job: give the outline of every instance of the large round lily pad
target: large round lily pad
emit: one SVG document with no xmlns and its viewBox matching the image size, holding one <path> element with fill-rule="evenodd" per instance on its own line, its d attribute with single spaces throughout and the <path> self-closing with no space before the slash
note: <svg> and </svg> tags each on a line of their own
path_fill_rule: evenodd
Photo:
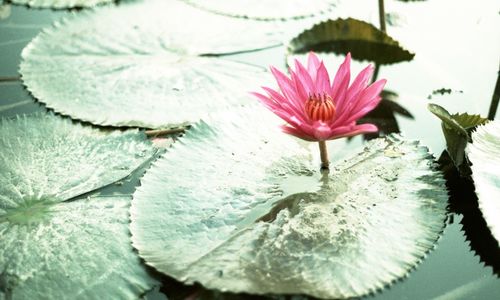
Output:
<svg viewBox="0 0 500 300">
<path fill-rule="evenodd" d="M 59 9 L 63 8 L 84 7 L 93 7 L 100 4 L 109 3 L 113 2 L 115 0 L 11 0 L 11 2 L 16 4 L 27 5 L 31 7 L 38 8 L 50 8 Z"/>
<path fill-rule="evenodd" d="M 23 50 L 20 70 L 24 84 L 38 100 L 60 113 L 99 125 L 136 126 L 156 128 L 196 121 L 208 111 L 224 107 L 238 105 L 248 100 L 248 91 L 261 84 L 266 69 L 218 57 L 218 55 L 280 44 L 283 37 L 278 25 L 265 22 L 239 19 L 217 15 L 196 8 L 177 0 L 154 0 L 150 1 L 136 1 L 115 7 L 102 7 L 92 12 L 76 14 L 43 31 Z"/>
<path fill-rule="evenodd" d="M 0 241 L 0 298 L 13 299 L 39 299 L 43 298 L 58 299 L 90 299 L 94 298 L 135 299 L 155 282 L 149 276 L 129 245 L 128 216 L 129 197 L 105 198 L 71 201 L 74 197 L 84 194 L 128 176 L 131 172 L 152 157 L 154 150 L 143 134 L 137 131 L 106 133 L 50 115 L 36 115 L 0 120 Z"/>
<path fill-rule="evenodd" d="M 474 174 L 472 174 L 478 198 L 479 207 L 487 223 L 494 238 L 500 243 L 500 149 L 500 122 L 496 121 L 492 121 L 484 125 L 479 127 L 472 134 L 472 139 L 473 143 L 469 143 L 467 147 L 468 156 L 472 164 L 471 168 Z"/>
<path fill-rule="evenodd" d="M 260 109 L 245 109 L 198 123 L 147 172 L 134 196 L 131 209 L 131 227 L 133 244 L 147 263 L 162 272 L 187 283 L 199 282 L 208 288 L 234 292 L 292 294 L 306 294 L 322 298 L 344 298 L 361 296 L 377 290 L 408 274 L 433 247 L 444 227 L 447 194 L 443 179 L 426 148 L 395 135 L 382 139 L 373 140 L 351 158 L 334 165 L 329 175 L 319 172 L 319 157 L 316 143 L 306 144 L 279 131 L 276 117 Z"/>
<path fill-rule="evenodd" d="M 50 115 L 36 114 L 31 116 L 23 116 L 13 119 L 4 119 L 0 121 L 0 149 L 2 149 L 0 159 L 0 194 L 10 201 L 14 201 L 14 207 L 24 199 L 39 198 L 50 196 L 63 201 L 94 190 L 117 181 L 127 176 L 153 155 L 154 149 L 144 134 L 135 130 L 124 132 L 105 133 L 91 127 L 75 124 L 70 121 Z M 4 206 L 10 202 L 5 202 L 0 208 L 5 209 L 10 206 Z"/>
<path fill-rule="evenodd" d="M 195 6 L 218 14 L 236 17 L 263 20 L 275 20 L 294 19 L 307 17 L 330 10 L 333 6 L 333 0 L 289 0 L 285 1 L 281 0 L 240 0 L 236 1 L 232 0 L 183 0 Z"/>
<path fill-rule="evenodd" d="M 3 292 L 7 299 L 135 299 L 158 283 L 148 274 L 129 242 L 128 213 L 130 197 L 93 197 L 86 199 L 58 203 L 59 199 L 52 197 L 41 199 L 28 199 L 14 207 L 0 212 L 0 235 L 2 242 L 0 249 L 0 284 L 0 296 Z M 0 203 L 4 206 L 6 201 L 3 194 Z"/>
</svg>

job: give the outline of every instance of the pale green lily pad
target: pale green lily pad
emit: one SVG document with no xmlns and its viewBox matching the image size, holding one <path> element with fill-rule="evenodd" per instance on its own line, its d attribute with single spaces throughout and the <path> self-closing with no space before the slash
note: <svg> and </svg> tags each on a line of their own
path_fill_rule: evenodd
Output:
<svg viewBox="0 0 500 300">
<path fill-rule="evenodd" d="M 0 121 L 0 149 L 2 149 L 0 157 L 0 213 L 17 206 L 27 199 L 42 199 L 49 197 L 63 201 L 94 190 L 122 179 L 148 160 L 154 153 L 154 149 L 143 133 L 133 130 L 125 132 L 118 132 L 106 133 L 90 127 L 75 124 L 70 121 L 50 115 L 37 114 L 30 116 L 23 116 L 13 119 L 4 119 Z"/>
<path fill-rule="evenodd" d="M 70 201 L 75 197 L 122 179 L 151 158 L 155 151 L 143 134 L 137 131 L 107 133 L 50 115 L 38 114 L 0 120 L 0 234 L 0 292 L 8 299 L 95 299 L 104 297 L 108 299 L 136 299 L 140 294 L 149 289 L 155 281 L 149 277 L 130 245 L 128 227 L 128 210 L 130 197 L 104 198 Z"/>
<path fill-rule="evenodd" d="M 323 12 L 331 10 L 334 5 L 334 1 L 330 0 L 289 0 L 285 1 L 281 0 L 240 0 L 236 1 L 232 0 L 183 0 L 194 6 L 219 14 L 242 18 L 246 18 L 262 20 L 279 20 L 294 19 L 310 17 Z"/>
<path fill-rule="evenodd" d="M 83 8 L 93 7 L 100 4 L 111 3 L 115 0 L 11 0 L 11 2 L 15 4 L 26 5 L 35 8 L 50 8 L 57 9 L 78 7 Z"/>
<path fill-rule="evenodd" d="M 281 43 L 282 36 L 277 26 L 263 22 L 220 16 L 193 7 L 180 1 L 167 0 L 126 3 L 117 7 L 103 7 L 91 12 L 74 15 L 43 31 L 23 50 L 20 68 L 23 82 L 35 97 L 56 112 L 99 125 L 126 126 L 136 126 L 154 128 L 166 127 L 196 121 L 207 112 L 251 101 L 247 91 L 258 88 L 267 72 L 264 68 L 216 57 L 218 54 L 259 48 Z"/>
<path fill-rule="evenodd" d="M 500 243 L 500 149 L 500 122 L 496 121 L 492 121 L 487 124 L 479 127 L 472 134 L 472 139 L 473 143 L 469 143 L 467 147 L 467 154 L 472 164 L 471 168 L 478 199 L 479 207 L 487 223 L 494 238 Z"/>
<path fill-rule="evenodd" d="M 261 109 L 246 109 L 223 115 L 196 124 L 147 172 L 134 196 L 131 209 L 131 228 L 133 244 L 147 263 L 166 274 L 186 283 L 198 282 L 210 289 L 258 294 L 305 294 L 322 298 L 344 298 L 361 296 L 375 291 L 407 275 L 433 247 L 444 227 L 447 194 L 443 179 L 426 148 L 395 135 L 369 142 L 363 150 L 346 160 L 334 165 L 329 175 L 319 173 L 319 157 L 316 143 L 305 143 L 278 131 L 276 117 Z"/>
<path fill-rule="evenodd" d="M 55 196 L 31 201 L 26 200 L 17 207 L 0 211 L 0 236 L 2 243 L 0 250 L 0 292 L 5 294 L 6 299 L 135 299 L 158 283 L 147 272 L 130 244 L 128 227 L 130 197 L 93 197 L 81 200 L 61 202 Z M 0 202 L 4 205 L 6 201 L 3 194 Z"/>
</svg>

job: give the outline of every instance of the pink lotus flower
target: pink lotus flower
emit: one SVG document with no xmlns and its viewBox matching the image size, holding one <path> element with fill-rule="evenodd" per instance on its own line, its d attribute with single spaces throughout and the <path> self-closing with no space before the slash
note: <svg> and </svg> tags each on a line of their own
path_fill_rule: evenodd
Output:
<svg viewBox="0 0 500 300">
<path fill-rule="evenodd" d="M 350 54 L 347 55 L 344 61 L 340 66 L 332 82 L 324 64 L 312 51 L 308 57 L 307 67 L 303 66 L 299 61 L 295 59 L 295 70 L 289 70 L 291 76 L 290 78 L 272 66 L 271 71 L 278 83 L 279 90 L 263 87 L 266 94 L 252 92 L 263 104 L 287 123 L 281 127 L 284 132 L 308 141 L 323 141 L 352 136 L 364 133 L 377 132 L 378 128 L 373 124 L 356 124 L 356 121 L 375 108 L 381 100 L 380 94 L 387 80 L 383 79 L 369 85 L 373 72 L 373 66 L 369 65 L 361 71 L 350 85 Z"/>
</svg>

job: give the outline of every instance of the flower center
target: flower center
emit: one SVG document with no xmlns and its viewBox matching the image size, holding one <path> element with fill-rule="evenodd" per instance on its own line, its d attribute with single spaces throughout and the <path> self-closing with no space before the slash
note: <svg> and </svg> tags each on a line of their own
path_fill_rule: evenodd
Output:
<svg viewBox="0 0 500 300">
<path fill-rule="evenodd" d="M 305 112 L 309 118 L 313 121 L 324 121 L 331 120 L 335 115 L 336 110 L 332 98 L 328 94 L 325 93 L 321 94 L 315 94 L 309 95 L 309 99 L 305 102 Z"/>
</svg>

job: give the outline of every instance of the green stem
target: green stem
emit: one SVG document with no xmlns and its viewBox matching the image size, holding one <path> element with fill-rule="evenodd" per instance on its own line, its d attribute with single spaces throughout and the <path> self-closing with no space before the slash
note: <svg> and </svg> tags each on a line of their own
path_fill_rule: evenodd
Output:
<svg viewBox="0 0 500 300">
<path fill-rule="evenodd" d="M 488 118 L 489 120 L 493 120 L 495 117 L 497 111 L 500 98 L 500 69 L 498 72 L 496 84 L 493 94 L 489 110 L 488 114 Z"/>
<path fill-rule="evenodd" d="M 319 141 L 319 146 L 321 162 L 321 169 L 329 169 L 328 151 L 327 150 L 326 141 Z"/>
<path fill-rule="evenodd" d="M 385 13 L 384 4 L 384 0 L 380 0 L 378 1 L 379 9 L 379 15 L 380 27 L 381 31 L 386 32 L 386 28 Z"/>
</svg>

